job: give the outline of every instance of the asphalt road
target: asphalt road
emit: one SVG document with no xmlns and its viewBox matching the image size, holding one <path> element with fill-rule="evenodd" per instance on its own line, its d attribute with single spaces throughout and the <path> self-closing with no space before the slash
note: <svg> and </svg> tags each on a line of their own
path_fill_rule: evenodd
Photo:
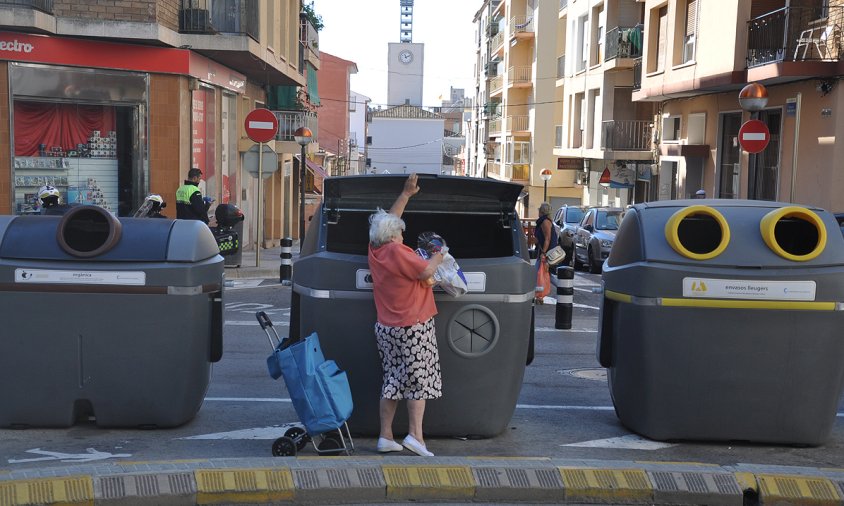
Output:
<svg viewBox="0 0 844 506">
<path fill-rule="evenodd" d="M 655 442 L 636 436 L 622 426 L 614 414 L 604 373 L 595 360 L 596 329 L 600 297 L 591 291 L 599 282 L 600 276 L 578 272 L 575 281 L 575 307 L 572 331 L 554 330 L 555 307 L 551 304 L 536 306 L 536 359 L 526 370 L 521 394 L 513 417 L 504 433 L 491 439 L 428 438 L 429 449 L 439 456 L 497 456 L 671 462 L 696 462 L 722 465 L 759 464 L 829 468 L 844 467 L 844 424 L 839 414 L 830 440 L 825 446 L 808 448 L 736 443 Z M 271 348 L 254 317 L 255 310 L 266 310 L 283 334 L 287 328 L 291 290 L 274 281 L 242 280 L 226 292 L 224 358 L 214 366 L 206 401 L 195 418 L 179 428 L 154 430 L 97 428 L 92 422 L 79 423 L 71 428 L 47 429 L 0 430 L 0 469 L 12 470 L 103 461 L 149 461 L 270 456 L 272 441 L 298 418 L 288 399 L 283 380 L 273 381 L 266 373 L 265 359 Z M 374 438 L 359 437 L 355 439 L 357 455 L 374 455 Z M 312 448 L 306 448 L 301 455 L 315 455 Z M 27 388 L 23 384 L 4 388 Z"/>
</svg>

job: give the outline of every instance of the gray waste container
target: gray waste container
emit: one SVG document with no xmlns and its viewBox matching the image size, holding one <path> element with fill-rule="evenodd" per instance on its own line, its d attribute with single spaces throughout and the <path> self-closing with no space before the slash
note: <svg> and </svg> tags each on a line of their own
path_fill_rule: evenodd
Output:
<svg viewBox="0 0 844 506">
<path fill-rule="evenodd" d="M 626 213 L 603 272 L 603 296 L 597 353 L 600 364 L 608 369 L 609 385 L 618 418 L 630 429 L 653 439 L 739 440 L 806 445 L 822 444 L 831 432 L 844 380 L 844 310 L 844 240 L 832 215 L 822 210 L 771 202 L 730 200 L 661 201 L 636 205 Z"/>
<path fill-rule="evenodd" d="M 200 221 L 129 218 L 117 219 L 96 206 L 80 206 L 61 216 L 0 216 L 0 306 L 3 310 L 0 364 L 0 427 L 65 427 L 94 416 L 97 426 L 168 427 L 182 424 L 196 416 L 209 382 L 211 363 L 219 360 L 222 353 L 222 311 L 223 261 L 210 230 Z"/>
<path fill-rule="evenodd" d="M 403 215 L 407 245 L 415 249 L 418 233 L 431 230 L 441 235 L 469 280 L 470 292 L 456 299 L 438 290 L 434 297 L 439 312 L 435 319 L 443 382 L 443 397 L 426 404 L 425 434 L 491 437 L 502 432 L 512 418 L 527 362 L 532 355 L 532 308 L 535 285 L 535 270 L 528 260 L 525 236 L 514 208 L 522 185 L 463 177 L 419 175 L 420 192 L 411 199 Z M 388 210 L 401 191 L 407 176 L 373 175 L 326 179 L 323 202 L 310 224 L 301 255 L 293 269 L 293 296 L 291 314 L 291 335 L 318 333 L 326 356 L 336 360 L 348 374 L 355 407 L 349 426 L 360 434 L 378 434 L 378 407 L 382 372 L 374 335 L 376 316 L 367 257 L 369 216 L 379 207 Z M 397 412 L 395 429 L 407 426 L 404 408 Z"/>
</svg>

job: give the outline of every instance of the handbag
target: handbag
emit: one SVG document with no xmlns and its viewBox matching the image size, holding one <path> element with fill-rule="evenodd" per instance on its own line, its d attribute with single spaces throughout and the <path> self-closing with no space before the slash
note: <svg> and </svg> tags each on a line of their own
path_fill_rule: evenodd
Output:
<svg viewBox="0 0 844 506">
<path fill-rule="evenodd" d="M 547 261 L 544 256 L 540 256 L 539 260 L 541 263 L 537 273 L 537 279 L 535 291 L 535 297 L 542 299 L 550 293 L 550 275 L 547 266 Z"/>
<path fill-rule="evenodd" d="M 557 245 L 549 250 L 545 255 L 547 262 L 549 266 L 555 266 L 563 261 L 565 257 L 565 253 L 561 246 Z"/>
</svg>

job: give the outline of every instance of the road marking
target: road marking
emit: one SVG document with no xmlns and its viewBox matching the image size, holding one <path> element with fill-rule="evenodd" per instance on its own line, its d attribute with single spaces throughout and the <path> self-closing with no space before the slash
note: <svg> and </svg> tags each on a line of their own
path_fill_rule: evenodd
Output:
<svg viewBox="0 0 844 506">
<path fill-rule="evenodd" d="M 543 300 L 544 305 L 556 305 L 556 297 L 548 295 Z M 581 308 L 598 310 L 600 308 L 593 306 L 576 303 L 573 303 L 573 307 L 577 308 Z"/>
<path fill-rule="evenodd" d="M 287 430 L 293 427 L 303 428 L 302 424 L 298 423 L 286 423 L 278 426 L 262 427 L 206 434 L 176 438 L 179 440 L 274 440 L 284 435 Z"/>
<path fill-rule="evenodd" d="M 208 401 L 236 402 L 278 402 L 289 403 L 292 401 L 288 398 L 245 398 L 223 397 L 206 397 L 205 400 Z"/>
<path fill-rule="evenodd" d="M 26 450 L 26 453 L 30 453 L 38 455 L 45 455 L 42 457 L 24 459 L 8 459 L 8 463 L 13 464 L 57 460 L 62 462 L 83 463 L 108 459 L 113 458 L 127 458 L 133 456 L 130 454 L 114 454 L 107 452 L 102 452 L 98 451 L 93 448 L 87 448 L 86 453 L 78 454 L 73 454 L 58 452 L 47 451 L 37 448 L 35 449 Z"/>
<path fill-rule="evenodd" d="M 233 290 L 251 288 L 255 288 L 259 286 L 265 280 L 261 279 L 233 279 L 231 280 L 226 280 L 226 290 Z"/>
<path fill-rule="evenodd" d="M 634 434 L 630 434 L 624 436 L 565 444 L 558 445 L 564 447 L 600 448 L 617 449 L 646 450 L 658 450 L 677 446 L 676 444 L 664 443 L 650 440 Z"/>
<path fill-rule="evenodd" d="M 557 332 L 580 333 L 595 333 L 598 331 L 594 329 L 558 329 L 546 327 L 537 327 L 534 332 Z"/>
<path fill-rule="evenodd" d="M 225 325 L 240 326 L 258 326 L 258 321 L 225 321 Z M 274 327 L 288 327 L 289 323 L 273 322 Z"/>
</svg>

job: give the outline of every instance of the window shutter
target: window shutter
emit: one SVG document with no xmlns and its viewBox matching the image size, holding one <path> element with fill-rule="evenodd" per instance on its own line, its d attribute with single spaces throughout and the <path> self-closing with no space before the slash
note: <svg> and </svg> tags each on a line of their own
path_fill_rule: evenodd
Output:
<svg viewBox="0 0 844 506">
<path fill-rule="evenodd" d="M 697 0 L 687 0 L 686 18 L 686 22 L 685 35 L 696 35 L 697 18 L 696 20 L 697 12 Z"/>
<path fill-rule="evenodd" d="M 659 9 L 658 49 L 657 50 L 657 70 L 660 71 L 664 69 L 667 35 L 667 7 L 663 7 Z"/>
</svg>

